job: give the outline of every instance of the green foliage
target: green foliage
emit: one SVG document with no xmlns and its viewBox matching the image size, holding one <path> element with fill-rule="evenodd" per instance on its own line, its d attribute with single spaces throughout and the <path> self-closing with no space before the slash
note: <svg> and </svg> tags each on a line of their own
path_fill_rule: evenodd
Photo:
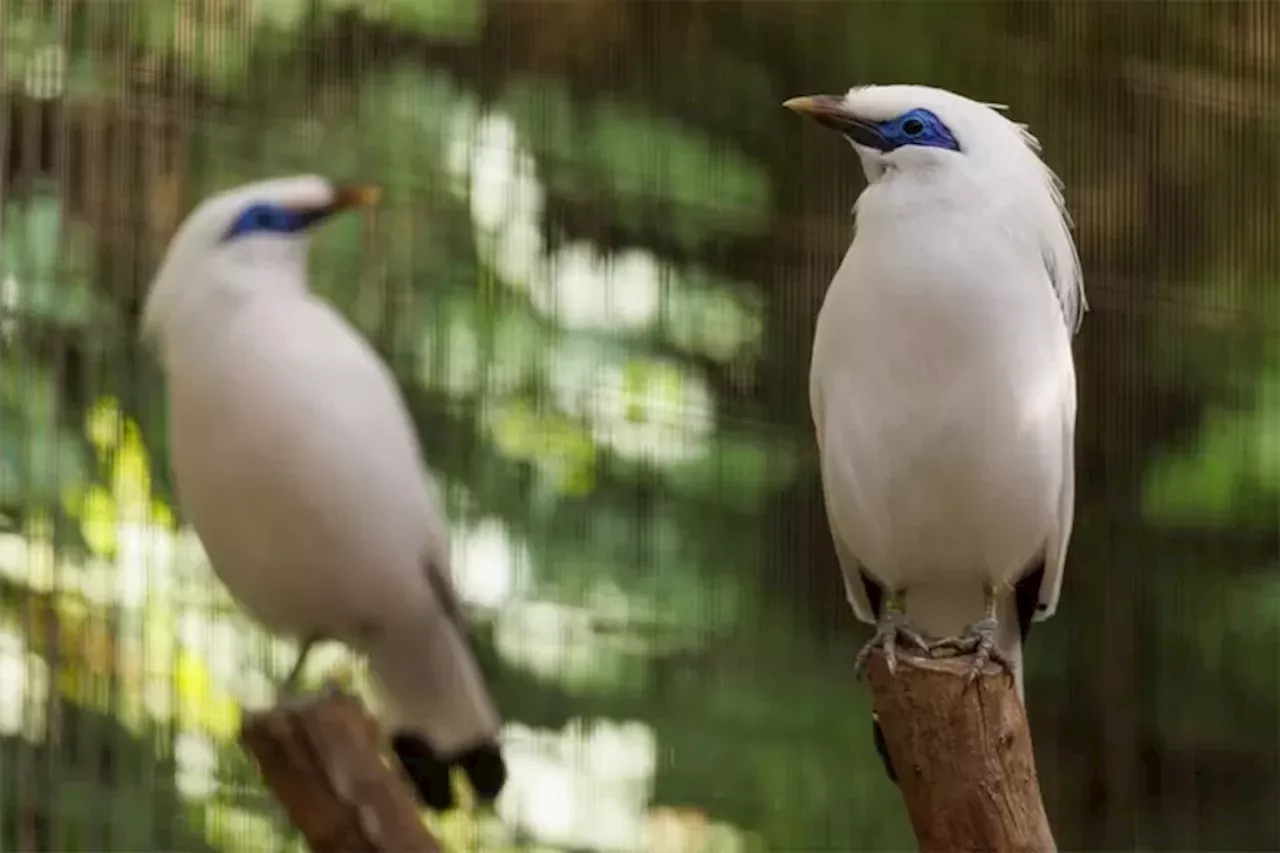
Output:
<svg viewBox="0 0 1280 853">
<path fill-rule="evenodd" d="M 62 729 L 55 742 L 60 745 L 36 747 L 18 738 L 0 738 L 0 767 L 5 768 L 5 799 L 11 803 L 13 781 L 20 778 L 35 811 L 23 815 L 10 806 L 0 812 L 0 849 L 23 849 L 18 838 L 30 839 L 33 828 L 44 836 L 44 845 L 64 851 L 141 850 L 211 851 L 203 837 L 203 820 L 198 811 L 183 804 L 173 784 L 173 761 L 158 754 L 154 745 L 166 741 L 165 732 L 155 730 L 136 736 L 108 716 L 66 703 L 59 714 Z"/>
<path fill-rule="evenodd" d="M 747 283 L 729 281 L 697 269 L 683 270 L 679 282 L 671 282 L 662 306 L 662 323 L 664 335 L 672 344 L 689 353 L 703 355 L 720 362 L 729 362 L 735 359 L 753 359 L 759 356 L 759 344 L 763 329 L 763 306 L 759 291 Z"/>
<path fill-rule="evenodd" d="M 7 9 L 3 16 L 3 27 L 0 32 L 0 84 L 17 89 L 24 86 L 31 64 L 42 51 L 59 43 L 59 33 L 50 15 L 34 14 L 29 8 L 17 13 L 10 13 Z"/>
<path fill-rule="evenodd" d="M 766 173 L 747 156 L 734 149 L 730 140 L 716 139 L 681 122 L 647 112 L 642 106 L 607 100 L 585 105 L 575 102 L 565 88 L 554 80 L 527 78 L 509 82 L 499 103 L 528 137 L 541 166 L 540 178 L 549 190 L 576 199 L 608 199 L 614 226 L 638 232 L 662 215 L 664 231 L 688 251 L 704 249 L 718 237 L 758 233 L 764 226 L 772 189 Z"/>
<path fill-rule="evenodd" d="M 1173 553 L 1162 554 L 1159 563 L 1164 582 L 1155 588 L 1154 610 L 1164 617 L 1153 621 L 1162 666 L 1146 677 L 1159 727 L 1179 739 L 1195 732 L 1209 741 L 1224 744 L 1247 743 L 1254 726 L 1265 726 L 1274 713 L 1275 675 L 1265 662 L 1274 659 L 1280 638 L 1280 562 L 1247 567 L 1243 573 L 1235 566 L 1182 557 Z M 1165 667 L 1175 668 L 1189 680 L 1204 687 L 1189 693 L 1172 679 L 1157 677 Z M 1229 587 L 1220 582 L 1224 576 L 1232 578 Z"/>
<path fill-rule="evenodd" d="M 10 203 L 4 212 L 6 226 L 0 246 L 0 267 L 5 279 L 3 299 L 17 315 L 39 324 L 50 324 L 56 327 L 85 326 L 99 314 L 98 302 L 92 287 L 92 268 L 93 235 L 84 225 L 64 219 L 62 198 L 52 192 L 30 196 L 23 204 Z"/>
<path fill-rule="evenodd" d="M 228 94 L 243 88 L 248 80 L 247 74 L 254 49 L 273 42 L 258 39 L 256 31 L 236 3 L 187 3 L 180 0 L 157 0 L 144 5 L 132 19 L 134 23 L 133 40 L 135 45 L 153 56 L 168 58 L 197 76 L 211 90 Z"/>
<path fill-rule="evenodd" d="M 765 511 L 764 503 L 778 490 L 794 480 L 799 468 L 797 448 L 787 439 L 761 432 L 737 434 L 730 427 L 719 433 L 709 454 L 694 461 L 673 463 L 664 476 L 678 493 L 702 499 L 719 499 L 727 507 L 748 517 Z"/>
<path fill-rule="evenodd" d="M 0 363 L 0 507 L 56 507 L 63 489 L 82 478 L 86 469 L 81 441 L 77 435 L 62 426 L 58 412 L 58 390 L 51 372 L 39 365 L 6 359 Z"/>
<path fill-rule="evenodd" d="M 613 18 L 580 5 L 558 41 L 541 32 L 519 75 L 494 66 L 508 5 L 475 0 L 275 0 L 271 2 L 74 0 L 5 4 L 0 42 L 0 96 L 22 91 L 134 120 L 144 101 L 120 94 L 164 80 L 219 99 L 218 113 L 194 117 L 184 198 L 271 174 L 303 171 L 382 184 L 385 201 L 374 214 L 337 219 L 315 237 L 312 283 L 385 351 L 421 424 L 429 462 L 443 475 L 455 521 L 498 520 L 520 547 L 531 581 L 479 626 L 478 648 L 509 720 L 558 730 L 577 717 L 637 721 L 653 728 L 660 755 L 652 800 L 736 824 L 740 849 L 903 849 L 910 844 L 897 793 L 884 781 L 870 738 L 866 692 L 851 683 L 848 654 L 829 654 L 766 577 L 780 573 L 764 556 L 803 519 L 792 498 L 816 491 L 808 433 L 802 412 L 778 413 L 772 424 L 736 420 L 738 377 L 802 383 L 806 348 L 789 345 L 816 290 L 765 295 L 761 285 L 801 275 L 792 247 L 774 245 L 793 215 L 829 214 L 831 170 L 773 154 L 786 124 L 776 104 L 800 78 L 829 91 L 863 79 L 936 81 L 1057 121 L 1051 151 L 1100 150 L 1124 137 L 1111 106 L 1086 103 L 1133 54 L 1115 28 L 1168 28 L 1183 49 L 1206 51 L 1212 9 L 1159 13 L 1082 7 L 1071 20 L 1107 60 L 1096 86 L 1068 96 L 1057 85 L 1085 63 L 1058 7 L 1019 11 L 1039 41 L 1019 46 L 1018 75 L 990 49 L 1014 17 L 1005 4 L 979 4 L 941 16 L 926 3 L 661 6 L 635 17 L 607 81 L 596 50 Z M 121 494 L 138 492 L 142 516 L 168 528 L 163 391 L 153 364 L 124 359 L 125 342 L 102 342 L 127 301 L 97 265 L 110 242 L 65 209 L 78 187 L 25 181 L 5 201 L 0 270 L 0 509 L 48 528 L 50 507 L 71 507 L 91 551 L 121 562 Z M 1280 502 L 1280 408 L 1275 291 L 1268 276 L 1237 276 L 1241 196 L 1225 190 L 1203 200 L 1215 225 L 1196 238 L 1209 261 L 1184 273 L 1189 285 L 1153 284 L 1166 306 L 1132 321 L 1134 359 L 1095 357 L 1081 384 L 1107 400 L 1094 436 L 1112 451 L 1134 452 L 1114 413 L 1163 391 L 1192 401 L 1198 425 L 1186 443 L 1143 434 L 1141 511 L 1155 524 L 1195 532 L 1275 528 Z M 1159 649 L 1160 666 L 1145 669 L 1140 724 L 1173 742 L 1248 745 L 1237 720 L 1274 723 L 1275 681 L 1267 655 L 1280 639 L 1275 566 L 1192 560 L 1172 545 L 1147 549 L 1130 532 L 1103 543 L 1102 524 L 1080 524 L 1073 576 L 1158 563 L 1141 596 L 1114 584 L 1115 606 L 1140 613 L 1141 646 Z M 56 784 L 40 785 L 67 848 L 91 849 L 108 821 L 115 849 L 244 849 L 247 842 L 282 845 L 249 763 L 225 738 L 217 744 L 219 797 L 183 803 L 175 789 L 176 762 L 158 720 L 130 733 L 120 720 L 147 715 L 140 684 L 77 665 L 64 679 L 129 696 L 97 728 L 75 702 L 66 727 L 118 746 L 118 770 L 106 784 L 72 751 L 35 746 Z M 99 399 L 128 397 L 152 463 L 95 439 L 98 466 L 88 465 L 74 389 L 61 372 L 70 354 L 89 364 Z M 225 736 L 232 698 L 204 658 L 173 652 L 174 693 Z M 1165 140 L 1149 180 L 1191 180 L 1199 150 L 1233 162 L 1243 158 L 1229 133 L 1208 128 L 1203 139 Z M 1070 630 L 1056 621 L 1028 657 L 1039 680 L 1057 679 L 1092 620 L 1081 616 Z M 375 48 L 376 64 L 305 65 L 316 39 L 345 40 Z M 176 615 L 167 605 L 132 617 L 147 628 L 149 654 L 174 645 Z M 625 256 L 587 245 L 554 217 L 565 212 L 631 245 Z M 1116 233 L 1168 241 L 1171 232 L 1155 207 Z M 1119 125 L 1209 127 L 1178 113 L 1144 113 Z M 20 744 L 0 744 L 0 799 L 8 799 Z M 1095 190 L 1115 177 L 1075 163 L 1072 186 Z M 655 42 L 641 33 L 660 15 L 689 18 Z M 6 556 L 5 575 L 37 586 L 36 570 Z M 3 598 L 12 621 L 34 597 L 26 588 Z M 136 181 L 103 156 L 106 188 Z M 805 573 L 816 546 L 793 554 L 783 573 Z M 760 256 L 748 273 L 724 248 L 741 246 Z M 1073 708 L 1087 727 L 1109 713 L 1084 702 Z M 0 849 L 17 848 L 14 823 L 5 816 Z M 1088 258 L 1123 255 L 1113 246 L 1092 246 Z M 800 193 L 816 200 L 799 211 L 786 206 Z M 1101 486 L 1081 483 L 1082 502 Z"/>
<path fill-rule="evenodd" d="M 402 32 L 418 34 L 435 39 L 465 43 L 475 41 L 482 31 L 486 16 L 487 0 L 442 0 L 426 3 L 415 0 L 384 0 L 378 3 L 367 3 L 360 0 L 320 0 L 321 7 L 330 14 L 348 10 L 357 11 L 368 20 L 390 23 Z"/>
<path fill-rule="evenodd" d="M 1274 526 L 1280 506 L 1280 373 L 1260 379 L 1253 408 L 1241 411 L 1213 411 L 1208 414 L 1195 446 L 1168 453 L 1154 461 L 1146 480 L 1143 504 L 1145 513 L 1159 523 L 1207 528 L 1248 526 L 1268 529 Z"/>
</svg>

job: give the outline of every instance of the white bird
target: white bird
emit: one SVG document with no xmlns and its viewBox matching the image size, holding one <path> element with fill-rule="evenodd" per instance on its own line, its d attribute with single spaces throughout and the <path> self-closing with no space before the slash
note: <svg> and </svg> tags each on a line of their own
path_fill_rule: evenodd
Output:
<svg viewBox="0 0 1280 853">
<path fill-rule="evenodd" d="M 850 604 L 859 619 L 877 625 L 876 634 L 859 655 L 859 671 L 872 648 L 882 648 L 893 672 L 897 645 L 975 653 L 972 677 L 992 658 L 1009 669 L 1022 696 L 1021 646 L 1032 621 L 1048 619 L 1057 607 L 1074 513 L 1074 436 L 1077 402 L 1071 338 L 1088 306 L 1059 181 L 1038 156 L 1039 144 L 1024 126 L 1009 121 L 995 108 L 940 89 L 911 85 L 856 87 L 844 95 L 794 98 L 784 105 L 842 134 L 858 155 L 869 183 L 855 205 L 856 235 L 825 296 L 816 325 L 810 375 L 810 400 L 819 451 L 825 503 Z"/>
<path fill-rule="evenodd" d="M 155 346 L 168 379 L 171 457 L 179 505 L 194 527 L 218 575 L 241 607 L 269 631 L 302 640 L 298 660 L 284 687 L 289 690 L 313 642 L 338 639 L 365 653 L 387 696 L 393 749 L 425 805 L 442 810 L 453 804 L 449 767 L 462 766 L 480 799 L 493 800 L 503 787 L 507 773 L 498 743 L 500 720 L 468 642 L 466 625 L 451 584 L 449 539 L 437 489 L 424 464 L 413 424 L 389 370 L 368 343 L 332 308 L 309 292 L 306 265 L 311 230 L 334 212 L 377 202 L 374 187 L 336 188 L 320 177 L 301 176 L 254 183 L 216 195 L 199 205 L 175 234 L 150 289 L 143 314 L 143 333 Z"/>
</svg>

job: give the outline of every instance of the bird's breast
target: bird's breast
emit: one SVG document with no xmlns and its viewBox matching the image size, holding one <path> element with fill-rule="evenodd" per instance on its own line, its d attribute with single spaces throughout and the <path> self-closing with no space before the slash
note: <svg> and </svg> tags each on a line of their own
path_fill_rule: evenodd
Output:
<svg viewBox="0 0 1280 853">
<path fill-rule="evenodd" d="M 1068 339 L 1047 284 L 1027 275 L 1020 283 L 984 281 L 979 274 L 904 255 L 895 260 L 873 252 L 859 253 L 856 242 L 828 292 L 816 328 L 811 373 L 811 399 L 821 452 L 821 466 L 834 521 L 866 568 L 892 586 L 917 575 L 982 574 L 997 580 L 1021 569 L 1041 546 L 1053 521 L 1062 478 L 1062 411 L 1071 374 Z M 1012 276 L 1015 267 L 992 263 L 987 274 Z"/>
<path fill-rule="evenodd" d="M 171 455 L 180 506 L 196 530 L 218 574 L 234 597 L 269 627 L 282 631 L 300 630 L 328 620 L 341 631 L 427 596 L 421 570 L 433 530 L 444 530 L 427 485 L 411 429 L 376 364 L 364 364 L 365 353 L 338 338 L 314 339 L 303 330 L 302 338 L 289 341 L 240 334 L 196 362 L 176 363 L 170 377 Z"/>
</svg>

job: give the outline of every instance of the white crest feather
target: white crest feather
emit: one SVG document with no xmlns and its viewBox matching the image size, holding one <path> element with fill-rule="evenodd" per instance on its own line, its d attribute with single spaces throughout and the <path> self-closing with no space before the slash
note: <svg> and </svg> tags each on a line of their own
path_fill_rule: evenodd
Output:
<svg viewBox="0 0 1280 853">
<path fill-rule="evenodd" d="M 1083 278 L 1076 246 L 1070 232 L 1075 222 L 1066 206 L 1063 183 L 1056 173 L 1040 158 L 1041 142 L 1030 130 L 1028 125 L 1011 121 L 1025 146 L 1037 162 L 1049 197 L 1052 201 L 1052 211 L 1044 211 L 1042 240 L 1045 264 L 1063 310 L 1064 319 L 1073 333 L 1079 329 L 1088 306 L 1083 287 Z"/>
</svg>

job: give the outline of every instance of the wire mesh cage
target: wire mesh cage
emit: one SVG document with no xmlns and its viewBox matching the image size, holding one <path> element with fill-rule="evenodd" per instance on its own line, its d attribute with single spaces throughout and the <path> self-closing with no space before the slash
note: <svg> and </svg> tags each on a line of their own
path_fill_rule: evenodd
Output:
<svg viewBox="0 0 1280 853">
<path fill-rule="evenodd" d="M 381 205 L 317 230 L 309 261 L 311 287 L 368 338 L 393 371 L 448 507 L 455 583 L 471 621 L 475 648 L 502 712 L 511 778 L 494 812 L 466 808 L 427 820 L 452 849 L 596 851 L 892 850 L 912 844 L 906 816 L 873 751 L 868 693 L 852 676 L 861 628 L 849 612 L 824 509 L 807 388 L 815 316 L 853 233 L 849 211 L 865 183 L 852 151 L 780 109 L 786 97 L 869 82 L 920 81 L 1002 104 L 1042 140 L 1044 160 L 1063 178 L 1092 308 L 1078 342 L 1077 517 L 1059 616 L 1034 632 L 1026 656 L 1027 701 L 1046 801 L 1059 844 L 1068 849 L 1280 850 L 1280 313 L 1275 140 L 1280 20 L 1270 3 L 682 2 L 668 0 L 4 0 L 0 25 L 0 850 L 305 850 L 236 743 L 241 708 L 269 706 L 295 645 L 256 626 L 218 582 L 173 488 L 164 375 L 138 328 L 148 286 L 177 227 L 202 197 L 247 181 L 299 173 L 380 184 Z M 377 698 L 359 655 L 332 643 L 309 660 L 307 684 L 336 677 Z"/>
</svg>

